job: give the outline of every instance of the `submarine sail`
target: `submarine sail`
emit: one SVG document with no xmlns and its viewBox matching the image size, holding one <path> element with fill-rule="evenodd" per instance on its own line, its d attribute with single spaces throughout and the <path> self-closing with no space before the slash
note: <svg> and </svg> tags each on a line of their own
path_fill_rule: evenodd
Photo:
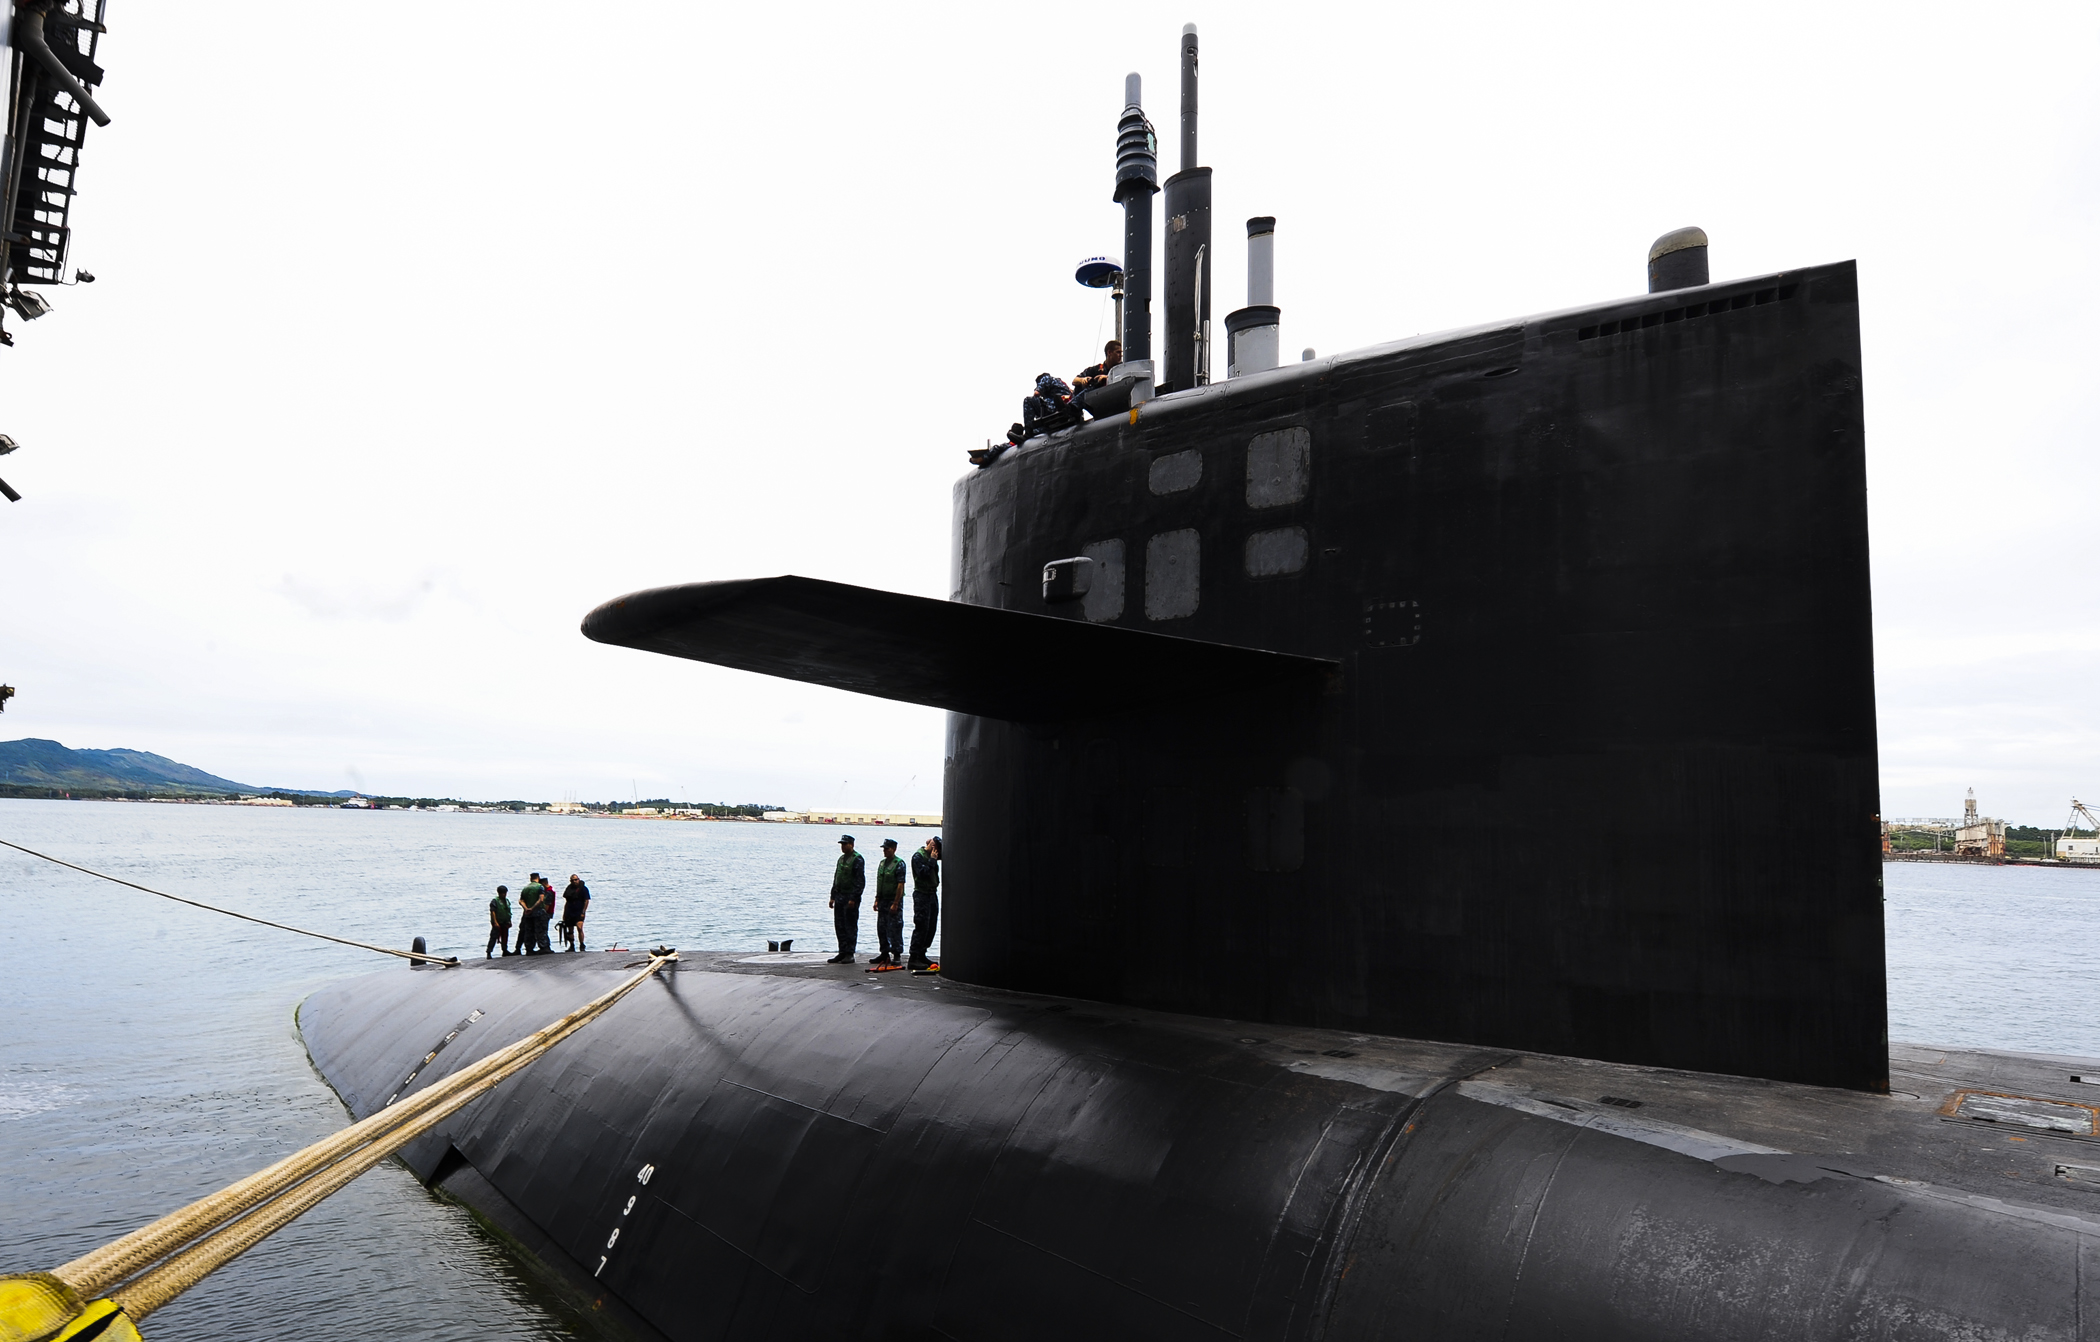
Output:
<svg viewBox="0 0 2100 1342">
<path fill-rule="evenodd" d="M 901 684 L 897 595 L 838 587 L 822 611 L 775 597 L 764 640 L 706 585 L 619 598 L 585 621 L 588 636 L 953 709 L 971 695 L 1015 702 L 954 713 L 947 730 L 945 975 L 978 984 L 1184 1012 L 1486 1045 L 1876 1091 L 1887 1087 L 1877 768 L 1856 272 L 1846 261 L 1403 341 L 1156 397 L 1131 411 L 1030 441 L 957 483 L 953 638 L 933 637 L 952 673 Z M 1250 684 L 1200 669 L 1033 657 L 1032 628 L 1057 622 L 1079 635 L 1114 630 L 1333 669 Z M 1037 916 L 1067 872 L 1041 850 L 1042 835 L 1068 836 L 1088 854 L 1073 925 Z M 1041 576 L 1069 556 L 1088 560 L 1089 592 L 1070 600 Z M 1737 836 L 1750 816 L 1788 842 L 1745 846 Z M 1543 798 L 1552 823 L 1517 828 L 1507 818 Z"/>
</svg>

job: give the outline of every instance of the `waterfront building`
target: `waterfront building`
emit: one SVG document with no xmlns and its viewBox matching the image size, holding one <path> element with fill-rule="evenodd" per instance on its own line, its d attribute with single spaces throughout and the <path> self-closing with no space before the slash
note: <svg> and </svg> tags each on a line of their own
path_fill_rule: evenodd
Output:
<svg viewBox="0 0 2100 1342">
<path fill-rule="evenodd" d="M 1969 789 L 1966 799 L 1963 822 L 1956 831 L 1954 852 L 1958 855 L 1972 856 L 2001 857 L 2005 855 L 2005 841 L 2006 823 L 2003 819 L 1979 817 L 1973 789 Z"/>
<path fill-rule="evenodd" d="M 849 826 L 888 826 L 938 828 L 942 823 L 942 815 L 937 813 L 873 812 L 815 812 L 769 811 L 764 814 L 763 819 L 776 822 Z"/>
</svg>

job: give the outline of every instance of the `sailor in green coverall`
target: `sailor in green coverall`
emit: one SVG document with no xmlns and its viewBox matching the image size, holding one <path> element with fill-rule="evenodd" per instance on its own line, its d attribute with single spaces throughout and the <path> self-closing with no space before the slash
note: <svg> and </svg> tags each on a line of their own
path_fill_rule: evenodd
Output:
<svg viewBox="0 0 2100 1342">
<path fill-rule="evenodd" d="M 910 866 L 913 878 L 914 927 L 907 965 L 915 971 L 931 968 L 928 951 L 933 941 L 939 917 L 938 888 L 940 881 L 941 840 L 935 835 L 912 855 Z"/>
<path fill-rule="evenodd" d="M 854 838 L 850 834 L 841 836 L 839 843 L 841 854 L 835 869 L 829 905 L 834 913 L 834 923 L 839 943 L 839 953 L 827 962 L 835 964 L 851 964 L 856 949 L 859 905 L 866 883 L 864 859 L 854 850 Z"/>
<path fill-rule="evenodd" d="M 514 954 L 508 941 L 513 919 L 513 914 L 506 886 L 498 885 L 494 897 L 489 903 L 491 929 L 488 942 L 485 948 L 485 958 L 493 958 L 494 951 L 500 946 L 505 956 Z"/>
<path fill-rule="evenodd" d="M 523 917 L 519 930 L 518 950 L 528 956 L 552 951 L 546 940 L 546 930 L 552 898 L 551 894 L 542 883 L 539 874 L 534 872 L 519 894 Z"/>
<path fill-rule="evenodd" d="M 905 863 L 896 855 L 897 840 L 885 839 L 882 844 L 884 855 L 877 867 L 875 900 L 879 954 L 871 962 L 877 966 L 892 967 L 901 965 L 904 952 L 902 936 L 902 908 L 906 869 Z"/>
</svg>

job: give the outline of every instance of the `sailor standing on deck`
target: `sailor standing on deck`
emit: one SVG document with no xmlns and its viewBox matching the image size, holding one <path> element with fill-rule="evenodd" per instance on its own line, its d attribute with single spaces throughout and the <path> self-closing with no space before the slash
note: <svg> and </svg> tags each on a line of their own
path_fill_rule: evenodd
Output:
<svg viewBox="0 0 2100 1342">
<path fill-rule="evenodd" d="M 507 886 L 498 884 L 494 898 L 489 903 L 491 929 L 485 951 L 485 958 L 493 958 L 494 952 L 499 946 L 506 957 L 514 954 L 508 942 L 513 919 L 512 907 L 507 897 L 508 893 Z"/>
<path fill-rule="evenodd" d="M 562 894 L 563 902 L 561 924 L 563 941 L 571 952 L 585 951 L 584 923 L 591 896 L 587 886 L 576 873 L 572 873 Z"/>
<path fill-rule="evenodd" d="M 879 954 L 870 961 L 877 966 L 894 967 L 901 964 L 904 951 L 902 936 L 902 907 L 906 870 L 904 862 L 896 856 L 897 840 L 886 839 L 882 841 L 883 856 L 877 868 L 875 900 Z"/>
<path fill-rule="evenodd" d="M 834 910 L 834 922 L 839 944 L 839 953 L 827 962 L 835 964 L 851 964 L 856 949 L 859 905 L 866 883 L 864 859 L 854 850 L 854 838 L 848 833 L 839 840 L 841 855 L 836 866 L 829 905 Z"/>
<path fill-rule="evenodd" d="M 523 914 L 519 932 L 520 952 L 529 955 L 551 952 L 546 931 L 551 911 L 552 894 L 542 883 L 540 873 L 532 872 L 521 892 L 520 898 Z"/>
<path fill-rule="evenodd" d="M 927 956 L 937 928 L 939 912 L 938 888 L 941 838 L 934 836 L 911 856 L 914 918 L 908 965 L 913 970 L 928 969 L 932 963 Z"/>
</svg>

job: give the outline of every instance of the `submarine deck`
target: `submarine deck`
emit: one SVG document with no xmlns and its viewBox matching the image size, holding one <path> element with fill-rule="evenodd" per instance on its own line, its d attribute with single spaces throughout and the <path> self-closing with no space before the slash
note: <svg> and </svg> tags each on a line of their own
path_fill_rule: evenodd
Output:
<svg viewBox="0 0 2100 1342">
<path fill-rule="evenodd" d="M 508 1232 L 592 1316 L 615 1319 L 634 1335 L 693 1339 L 847 1337 L 1060 1342 L 1074 1318 L 1115 1318 L 1130 1335 L 1196 1339 L 1383 1339 L 1403 1319 L 1425 1336 L 1737 1342 L 1753 1337 L 2079 1336 L 2100 1222 L 2100 1115 L 2078 1059 L 1898 1046 L 1891 1095 L 1447 1043 L 1175 1014 L 822 963 L 826 956 L 715 952 L 687 958 L 400 1154 L 412 1171 Z M 300 1006 L 299 1026 L 317 1069 L 359 1117 L 508 1044 L 605 991 L 641 955 L 569 954 L 378 972 L 319 989 Z"/>
<path fill-rule="evenodd" d="M 1227 1047 L 1289 1071 L 1419 1097 L 1440 1078 L 1459 1078 L 1465 1094 L 1686 1153 L 1730 1158 L 1708 1138 L 1738 1152 L 1731 1166 L 1777 1179 L 1810 1180 L 1830 1173 L 1920 1181 L 1973 1194 L 2053 1206 L 2100 1220 L 2100 1060 L 2058 1055 L 1899 1043 L 1890 1044 L 1890 1094 L 1883 1096 L 1838 1089 L 1449 1043 L 1188 1016 L 990 988 L 905 972 L 869 973 L 862 954 L 852 965 L 829 965 L 823 952 L 684 951 L 677 972 L 813 979 L 895 998 L 1054 1018 L 1061 1031 L 1103 1035 L 1132 1026 L 1166 1027 L 1201 1048 Z M 467 972 L 546 975 L 595 992 L 598 975 L 625 973 L 645 962 L 639 953 L 595 952 L 461 962 Z M 567 993 L 546 1014 L 569 1009 Z"/>
</svg>

